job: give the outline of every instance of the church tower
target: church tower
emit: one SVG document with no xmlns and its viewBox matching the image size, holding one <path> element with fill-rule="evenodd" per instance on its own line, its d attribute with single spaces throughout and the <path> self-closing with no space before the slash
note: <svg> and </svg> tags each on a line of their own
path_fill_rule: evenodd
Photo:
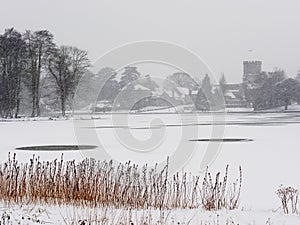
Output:
<svg viewBox="0 0 300 225">
<path fill-rule="evenodd" d="M 243 64 L 243 83 L 255 83 L 255 80 L 261 75 L 262 69 L 262 62 L 260 61 L 244 61 Z"/>
</svg>

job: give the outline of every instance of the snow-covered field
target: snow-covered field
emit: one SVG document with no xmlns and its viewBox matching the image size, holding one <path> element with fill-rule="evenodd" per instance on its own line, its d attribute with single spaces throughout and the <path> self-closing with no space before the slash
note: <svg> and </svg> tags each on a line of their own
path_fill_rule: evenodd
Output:
<svg viewBox="0 0 300 225">
<path fill-rule="evenodd" d="M 242 192 L 239 210 L 234 211 L 208 212 L 193 210 L 189 212 L 171 213 L 183 218 L 186 214 L 187 220 L 195 214 L 193 224 L 198 224 L 197 221 L 211 221 L 207 224 L 217 224 L 218 217 L 221 220 L 231 219 L 236 224 L 269 224 L 268 220 L 273 224 L 300 224 L 300 216 L 285 216 L 280 208 L 281 204 L 275 192 L 281 184 L 300 188 L 299 164 L 300 154 L 299 147 L 300 113 L 294 112 L 287 113 L 235 113 L 227 114 L 223 119 L 223 114 L 161 114 L 125 115 L 127 114 L 100 115 L 94 120 L 66 120 L 50 121 L 46 120 L 28 121 L 6 121 L 0 122 L 0 161 L 4 163 L 9 152 L 17 152 L 17 156 L 20 161 L 26 161 L 34 154 L 39 155 L 42 160 L 50 160 L 60 157 L 61 152 L 21 151 L 14 148 L 22 146 L 45 145 L 88 144 L 102 146 L 95 150 L 79 151 L 64 151 L 64 158 L 80 160 L 84 157 L 91 156 L 104 156 L 96 152 L 104 151 L 111 157 L 119 161 L 131 161 L 142 164 L 146 163 L 151 164 L 165 160 L 167 156 L 172 154 L 178 148 L 195 149 L 191 158 L 181 167 L 181 162 L 177 163 L 179 170 L 191 171 L 195 174 L 201 173 L 200 165 L 206 151 L 216 147 L 209 147 L 209 142 L 192 142 L 188 140 L 200 138 L 248 138 L 254 140 L 250 142 L 227 142 L 220 145 L 220 150 L 210 165 L 210 170 L 214 172 L 223 171 L 228 163 L 230 167 L 229 178 L 236 178 L 238 174 L 238 165 L 242 166 L 243 175 Z M 57 207 L 46 206 L 49 213 L 48 221 L 51 221 L 52 214 L 56 220 L 53 224 L 58 224 L 57 219 L 63 223 L 61 214 L 67 213 L 65 208 L 60 208 L 61 213 L 57 213 Z M 152 144 L 156 147 L 140 152 L 135 149 L 141 143 L 147 146 Z M 15 214 L 22 214 L 24 209 L 16 209 Z M 2 210 L 8 210 L 11 208 L 2 206 Z M 128 141 L 131 137 L 138 142 Z M 124 122 L 126 118 L 129 122 Z"/>
</svg>

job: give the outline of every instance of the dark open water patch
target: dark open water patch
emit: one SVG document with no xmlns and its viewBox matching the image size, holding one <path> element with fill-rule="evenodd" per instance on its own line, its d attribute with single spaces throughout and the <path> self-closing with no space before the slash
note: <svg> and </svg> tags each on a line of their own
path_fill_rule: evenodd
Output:
<svg viewBox="0 0 300 225">
<path fill-rule="evenodd" d="M 248 142 L 253 141 L 253 139 L 245 138 L 204 138 L 202 139 L 193 139 L 189 141 L 193 141 L 206 142 Z"/>
<path fill-rule="evenodd" d="M 66 151 L 89 150 L 97 148 L 99 146 L 91 145 L 44 145 L 42 146 L 31 146 L 21 147 L 17 147 L 16 150 L 34 151 Z"/>
</svg>

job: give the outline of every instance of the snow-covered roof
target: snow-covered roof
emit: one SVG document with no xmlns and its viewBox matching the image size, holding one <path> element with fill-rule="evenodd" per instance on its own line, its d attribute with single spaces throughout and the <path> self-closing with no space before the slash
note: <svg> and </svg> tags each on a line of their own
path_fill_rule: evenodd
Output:
<svg viewBox="0 0 300 225">
<path fill-rule="evenodd" d="M 189 94 L 189 89 L 187 88 L 181 87 L 177 87 L 177 88 L 180 92 L 181 93 L 187 95 Z"/>
<path fill-rule="evenodd" d="M 140 84 L 136 84 L 134 87 L 135 90 L 143 90 L 150 91 L 150 89 L 145 87 L 144 86 Z"/>
<path fill-rule="evenodd" d="M 231 92 L 226 92 L 225 95 L 226 97 L 235 98 L 237 97 Z"/>
</svg>

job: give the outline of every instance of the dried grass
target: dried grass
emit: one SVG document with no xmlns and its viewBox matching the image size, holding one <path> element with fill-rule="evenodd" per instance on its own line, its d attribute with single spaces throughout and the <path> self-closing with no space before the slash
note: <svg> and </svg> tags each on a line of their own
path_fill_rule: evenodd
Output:
<svg viewBox="0 0 300 225">
<path fill-rule="evenodd" d="M 233 209 L 237 208 L 240 195 L 242 179 L 242 172 L 240 168 L 240 177 L 237 182 L 232 184 L 227 187 L 228 165 L 222 184 L 219 180 L 220 174 L 219 172 L 213 182 L 211 174 L 207 170 L 202 183 L 200 176 L 196 176 L 186 173 L 177 173 L 168 179 L 168 163 L 162 171 L 160 171 L 143 166 L 140 170 L 137 165 L 129 163 L 114 165 L 112 161 L 97 161 L 93 159 L 86 159 L 80 162 L 70 161 L 63 161 L 63 154 L 60 160 L 48 161 L 41 161 L 39 157 L 33 156 L 28 163 L 18 163 L 15 153 L 12 158 L 9 154 L 8 161 L 0 165 L 0 200 L 7 204 L 48 204 L 96 207 L 112 207 L 118 209 L 153 209 L 166 210 L 179 208 L 183 209 L 198 208 L 202 207 L 206 210 L 217 210 L 222 208 Z"/>
</svg>

